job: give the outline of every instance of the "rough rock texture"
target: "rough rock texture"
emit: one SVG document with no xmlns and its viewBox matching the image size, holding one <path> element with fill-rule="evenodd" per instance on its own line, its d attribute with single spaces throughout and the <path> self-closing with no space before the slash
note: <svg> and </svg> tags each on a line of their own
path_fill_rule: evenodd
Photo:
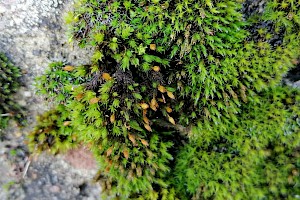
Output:
<svg viewBox="0 0 300 200">
<path fill-rule="evenodd" d="M 25 106 L 35 106 L 31 111 L 44 110 L 44 104 L 35 104 L 41 101 L 34 96 L 33 82 L 34 77 L 42 73 L 49 63 L 55 61 L 64 61 L 70 64 L 87 64 L 89 61 L 89 55 L 91 51 L 80 49 L 75 45 L 67 43 L 66 28 L 64 25 L 63 16 L 66 10 L 70 9 L 72 0 L 45 0 L 41 1 L 31 0 L 0 0 L 0 51 L 4 52 L 15 64 L 21 67 L 25 75 L 24 80 L 26 87 L 21 89 L 21 98 L 20 103 Z"/>
<path fill-rule="evenodd" d="M 63 199 L 93 200 L 100 199 L 100 193 L 101 191 L 99 185 L 91 182 L 96 170 L 86 169 L 76 169 L 65 161 L 62 156 L 53 157 L 46 154 L 43 154 L 37 157 L 33 157 L 25 177 L 23 179 L 24 172 L 29 159 L 27 153 L 21 145 L 13 144 L 9 141 L 0 143 L 1 154 L 0 160 L 2 161 L 0 170 L 1 174 L 0 182 L 1 184 L 0 195 L 0 199 L 25 200 L 48 200 Z"/>
<path fill-rule="evenodd" d="M 0 51 L 5 53 L 14 63 L 22 69 L 23 75 L 22 79 L 23 85 L 16 97 L 17 101 L 23 106 L 27 108 L 28 119 L 28 126 L 20 130 L 13 121 L 6 132 L 5 139 L 0 142 L 0 200 L 11 199 L 15 200 L 24 199 L 32 200 L 36 199 L 40 200 L 69 199 L 99 199 L 101 189 L 98 184 L 91 184 L 91 178 L 96 174 L 95 163 L 93 160 L 81 160 L 91 164 L 88 166 L 74 166 L 74 157 L 76 157 L 76 151 L 73 151 L 66 156 L 52 156 L 44 154 L 32 160 L 24 179 L 22 177 L 28 163 L 30 156 L 24 143 L 25 135 L 31 130 L 35 123 L 35 119 L 36 115 L 41 113 L 49 107 L 42 103 L 42 98 L 35 95 L 34 80 L 36 76 L 42 74 L 49 64 L 54 61 L 63 61 L 70 65 L 88 64 L 92 50 L 84 50 L 72 45 L 67 42 L 66 30 L 63 19 L 63 14 L 71 8 L 73 0 L 0 0 Z M 82 150 L 79 150 L 79 155 L 85 159 L 94 159 L 89 155 L 82 156 Z M 74 167 L 89 168 L 89 170 L 77 169 Z"/>
</svg>

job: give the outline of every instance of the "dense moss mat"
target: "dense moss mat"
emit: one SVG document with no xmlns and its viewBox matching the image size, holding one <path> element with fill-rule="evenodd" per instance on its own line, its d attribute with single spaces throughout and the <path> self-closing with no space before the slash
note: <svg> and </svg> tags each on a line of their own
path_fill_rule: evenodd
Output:
<svg viewBox="0 0 300 200">
<path fill-rule="evenodd" d="M 160 1 L 130 0 L 114 1 L 78 0 L 66 18 L 69 29 L 70 41 L 77 41 L 82 48 L 92 46 L 95 50 L 90 65 L 80 66 L 72 66 L 61 63 L 52 63 L 48 72 L 38 79 L 39 91 L 57 106 L 53 110 L 45 114 L 34 132 L 30 134 L 30 145 L 32 150 L 38 146 L 38 150 L 50 149 L 55 153 L 80 144 L 88 145 L 99 163 L 100 169 L 97 178 L 103 182 L 103 198 L 128 199 L 267 199 L 297 198 L 299 181 L 298 177 L 299 165 L 298 161 L 299 133 L 299 91 L 280 86 L 281 79 L 297 62 L 300 52 L 299 4 L 292 0 L 288 1 L 270 0 L 251 13 L 245 8 L 248 2 L 233 0 L 210 0 Z"/>
<path fill-rule="evenodd" d="M 294 199 L 299 193 L 299 178 L 300 156 L 299 152 L 300 114 L 299 103 L 300 98 L 299 91 L 291 88 L 280 87 L 276 87 L 259 94 L 259 102 L 250 102 L 242 106 L 242 111 L 238 116 L 238 121 L 234 123 L 230 121 L 225 121 L 221 124 L 229 128 L 225 129 L 221 129 L 213 124 L 207 124 L 197 130 L 197 137 L 193 138 L 190 143 L 183 147 L 180 151 L 174 173 L 176 177 L 173 183 L 181 195 L 181 199 L 191 199 L 187 197 L 199 199 L 262 199 L 266 198 L 271 199 Z"/>
<path fill-rule="evenodd" d="M 7 127 L 9 119 L 15 119 L 20 125 L 24 124 L 24 114 L 22 110 L 21 106 L 16 103 L 13 96 L 16 93 L 20 86 L 21 69 L 16 66 L 7 58 L 5 54 L 1 53 L 0 54 L 0 135 L 2 135 L 3 129 Z"/>
</svg>

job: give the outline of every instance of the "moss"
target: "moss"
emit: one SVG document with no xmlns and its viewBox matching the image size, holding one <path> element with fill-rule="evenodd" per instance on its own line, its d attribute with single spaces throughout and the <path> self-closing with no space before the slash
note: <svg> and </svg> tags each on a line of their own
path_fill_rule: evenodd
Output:
<svg viewBox="0 0 300 200">
<path fill-rule="evenodd" d="M 24 113 L 22 110 L 21 106 L 16 103 L 13 96 L 17 91 L 20 86 L 20 82 L 19 78 L 21 77 L 21 73 L 20 69 L 13 64 L 3 53 L 0 53 L 0 131 L 7 127 L 9 118 L 10 119 L 15 119 L 20 125 L 24 124 Z"/>
<path fill-rule="evenodd" d="M 103 194 L 105 198 L 126 199 L 169 199 L 245 198 L 254 193 L 256 188 L 261 187 L 256 197 L 288 198 L 288 190 L 291 198 L 298 191 L 286 186 L 290 171 L 281 163 L 286 162 L 289 166 L 298 167 L 294 157 L 288 162 L 288 157 L 295 153 L 299 144 L 299 127 L 293 120 L 298 118 L 298 92 L 278 86 L 283 75 L 294 66 L 294 61 L 299 55 L 298 37 L 299 29 L 297 22 L 298 8 L 290 3 L 284 13 L 293 12 L 293 16 L 287 24 L 282 9 L 272 5 L 275 1 L 267 1 L 264 12 L 253 16 L 243 15 L 242 10 L 242 1 L 227 0 L 217 1 L 208 0 L 204 1 L 143 1 L 95 1 L 77 0 L 74 11 L 69 13 L 66 20 L 70 28 L 70 39 L 76 40 L 81 47 L 92 46 L 96 49 L 89 66 L 69 66 L 62 63 L 54 63 L 46 74 L 39 79 L 40 90 L 63 109 L 59 113 L 72 124 L 72 133 L 63 131 L 62 120 L 50 122 L 57 125 L 52 135 L 57 138 L 64 134 L 69 138 L 75 136 L 77 141 L 88 145 L 100 164 L 99 177 L 103 182 Z M 280 174 L 275 172 L 281 178 L 274 180 L 267 168 L 273 171 L 279 163 L 284 173 Z M 264 20 L 271 22 L 268 30 L 256 30 Z M 279 145 L 284 145 L 287 151 L 276 158 Z M 279 36 L 281 42 L 275 45 L 271 39 Z M 262 154 L 270 148 L 271 154 L 268 159 Z M 273 13 L 284 18 L 279 19 L 270 17 Z M 223 171 L 224 162 L 229 168 Z M 239 187 L 241 181 L 247 188 Z M 31 145 L 39 142 L 34 138 Z M 290 132 L 289 137 L 285 136 L 286 132 Z M 297 184 L 296 177 L 292 177 Z M 48 145 L 48 149 L 54 148 Z"/>
<path fill-rule="evenodd" d="M 198 129 L 190 143 L 182 148 L 177 158 L 178 159 L 174 173 L 176 177 L 173 183 L 181 195 L 181 199 L 222 199 L 293 199 L 299 192 L 299 181 L 298 177 L 299 165 L 299 150 L 300 112 L 299 105 L 300 95 L 299 91 L 291 88 L 275 87 L 259 94 L 259 102 L 250 102 L 242 106 L 242 112 L 237 116 L 238 121 L 234 123 L 227 121 L 222 122 L 223 126 L 229 127 L 227 130 L 221 129 L 213 124 L 209 123 Z"/>
<path fill-rule="evenodd" d="M 71 122 L 68 117 L 65 107 L 62 105 L 56 106 L 56 108 L 46 112 L 42 115 L 38 116 L 37 120 L 37 124 L 32 132 L 28 136 L 28 147 L 31 152 L 39 153 L 45 151 L 51 150 L 51 153 L 55 154 L 59 153 L 63 153 L 70 149 L 74 147 L 78 144 Z"/>
</svg>

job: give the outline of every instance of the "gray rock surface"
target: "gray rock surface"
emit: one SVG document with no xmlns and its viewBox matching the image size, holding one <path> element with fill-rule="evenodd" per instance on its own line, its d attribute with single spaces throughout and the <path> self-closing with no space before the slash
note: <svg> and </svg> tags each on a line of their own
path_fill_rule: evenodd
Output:
<svg viewBox="0 0 300 200">
<path fill-rule="evenodd" d="M 5 53 L 14 63 L 22 69 L 23 75 L 23 85 L 16 97 L 17 101 L 28 109 L 28 127 L 20 129 L 12 122 L 10 126 L 6 131 L 6 136 L 4 141 L 0 141 L 0 199 L 26 200 L 83 199 L 91 200 L 94 199 L 99 199 L 101 189 L 99 185 L 91 183 L 91 178 L 95 175 L 96 169 L 88 170 L 76 169 L 71 165 L 66 162 L 63 156 L 52 156 L 45 154 L 40 155 L 37 159 L 33 159 L 24 179 L 22 178 L 29 156 L 24 140 L 26 135 L 34 127 L 36 115 L 48 109 L 48 105 L 44 104 L 41 98 L 35 94 L 34 81 L 35 77 L 43 73 L 50 63 L 56 61 L 61 61 L 73 65 L 88 64 L 92 49 L 80 49 L 75 45 L 67 43 L 67 29 L 64 25 L 63 17 L 67 10 L 72 8 L 72 0 L 0 0 L 0 51 Z"/>
<path fill-rule="evenodd" d="M 23 147 L 16 142 L 13 145 L 12 141 L 6 141 L 1 143 L 0 144 L 1 153 L 0 155 L 1 167 L 0 171 L 1 175 L 0 181 L 1 185 L 0 194 L 0 199 L 23 200 L 51 200 L 55 199 L 62 200 L 76 199 L 81 200 L 93 200 L 100 199 L 100 194 L 101 190 L 98 183 L 92 183 L 92 179 L 97 170 L 92 170 L 76 169 L 65 161 L 63 156 L 55 156 L 57 157 L 50 156 L 45 153 L 38 156 L 32 159 L 25 177 L 23 179 L 24 172 L 29 159 L 27 152 Z"/>
<path fill-rule="evenodd" d="M 56 61 L 63 61 L 69 64 L 77 65 L 82 64 L 88 64 L 92 50 L 81 49 L 76 46 L 67 42 L 67 28 L 64 24 L 63 16 L 68 10 L 72 8 L 72 0 L 0 0 L 0 51 L 4 52 L 16 65 L 20 66 L 24 74 L 24 83 L 26 83 L 26 88 L 21 90 L 19 95 L 21 103 L 27 105 L 34 114 L 38 111 L 45 111 L 45 105 L 38 103 L 42 101 L 34 95 L 34 78 L 38 75 L 42 74 L 50 63 Z"/>
</svg>

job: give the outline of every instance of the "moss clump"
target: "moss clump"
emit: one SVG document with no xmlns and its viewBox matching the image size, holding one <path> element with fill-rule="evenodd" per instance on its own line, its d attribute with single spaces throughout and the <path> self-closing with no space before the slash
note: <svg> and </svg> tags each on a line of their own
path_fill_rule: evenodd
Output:
<svg viewBox="0 0 300 200">
<path fill-rule="evenodd" d="M 137 199 L 232 198 L 245 198 L 239 193 L 246 191 L 249 197 L 256 187 L 262 187 L 257 197 L 287 197 L 285 188 L 291 168 L 283 168 L 284 172 L 278 180 L 273 180 L 266 168 L 270 167 L 271 171 L 280 163 L 285 162 L 299 144 L 299 126 L 292 121 L 298 117 L 299 94 L 286 88 L 279 88 L 282 75 L 294 66 L 292 61 L 299 56 L 299 48 L 296 44 L 299 28 L 296 21 L 291 23 L 292 29 L 285 26 L 281 44 L 274 45 L 269 39 L 273 37 L 277 31 L 275 26 L 271 36 L 259 30 L 261 36 L 257 39 L 249 29 L 265 19 L 271 11 L 269 7 L 273 1 L 267 1 L 266 13 L 245 20 L 241 11 L 242 2 L 233 0 L 214 1 L 210 0 L 165 1 L 153 0 L 92 1 L 78 0 L 75 5 L 75 10 L 67 16 L 71 37 L 77 41 L 81 47 L 92 46 L 96 49 L 89 66 L 71 66 L 55 63 L 45 75 L 40 78 L 41 91 L 46 94 L 63 108 L 62 119 L 68 119 L 72 126 L 72 134 L 61 132 L 61 120 L 52 135 L 66 135 L 76 137 L 77 142 L 87 144 L 100 164 L 99 178 L 103 181 L 103 193 L 105 198 L 126 199 Z M 225 164 L 237 167 L 220 174 L 217 170 Z M 286 152 L 279 157 L 275 156 L 280 145 L 284 145 Z M 263 153 L 270 148 L 269 160 L 262 155 L 255 157 L 255 153 Z M 293 157 L 288 163 L 294 163 L 293 170 L 299 167 Z M 254 175 L 243 172 L 249 168 L 249 173 L 257 173 L 257 183 Z M 201 153 L 205 154 L 207 161 L 205 165 Z M 280 192 L 275 192 L 274 187 L 280 187 Z M 285 131 L 292 132 L 289 136 L 284 135 Z M 241 181 L 247 188 L 239 187 Z M 292 180 L 299 184 L 294 176 Z"/>
<path fill-rule="evenodd" d="M 44 113 L 43 115 L 38 116 L 37 121 L 38 122 L 34 130 L 28 136 L 29 149 L 34 152 L 39 153 L 43 151 L 50 150 L 52 154 L 62 153 L 71 148 L 76 146 L 78 144 L 75 136 L 73 130 L 72 125 L 64 106 L 59 104 L 56 108 Z"/>
<path fill-rule="evenodd" d="M 21 107 L 15 102 L 13 96 L 17 91 L 20 86 L 20 82 L 19 78 L 21 77 L 21 73 L 20 69 L 13 64 L 3 53 L 0 53 L 0 132 L 1 134 L 1 130 L 7 127 L 8 121 L 10 118 L 14 119 L 21 124 L 25 123 L 24 122 L 24 118 Z"/>
<path fill-rule="evenodd" d="M 300 138 L 300 111 L 299 107 L 300 99 L 300 91 L 290 88 L 275 87 L 265 92 L 259 94 L 259 102 L 251 102 L 242 106 L 242 112 L 238 116 L 238 121 L 234 123 L 227 121 L 222 122 L 222 125 L 228 127 L 226 131 L 211 123 L 204 125 L 193 133 L 195 137 L 191 138 L 190 143 L 183 147 L 178 155 L 178 161 L 175 168 L 173 185 L 181 195 L 181 199 L 250 199 L 294 199 L 300 190 L 299 184 L 300 154 L 299 150 Z"/>
</svg>

